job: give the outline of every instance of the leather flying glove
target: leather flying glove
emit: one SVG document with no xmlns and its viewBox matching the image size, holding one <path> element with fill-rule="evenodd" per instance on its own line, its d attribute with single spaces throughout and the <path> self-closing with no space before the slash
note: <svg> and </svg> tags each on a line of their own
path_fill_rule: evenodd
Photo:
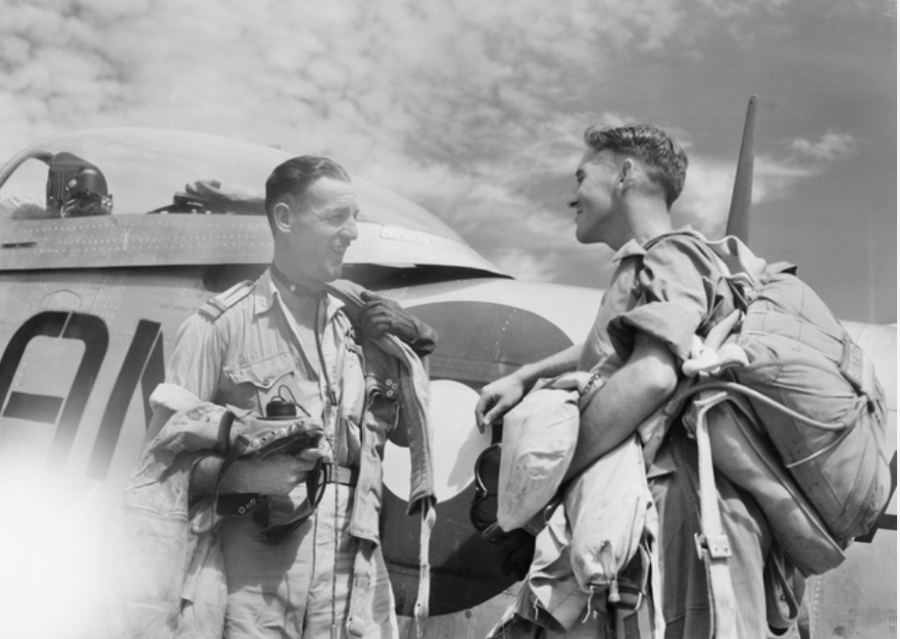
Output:
<svg viewBox="0 0 900 639">
<path fill-rule="evenodd" d="M 259 456 L 264 458 L 274 454 L 284 454 L 310 461 L 322 460 L 331 461 L 332 451 L 321 425 L 313 420 L 301 417 L 267 418 L 257 416 L 252 413 L 238 419 L 239 426 L 233 427 L 235 438 L 234 446 L 239 446 L 240 456 Z"/>
<path fill-rule="evenodd" d="M 377 295 L 369 291 L 362 291 L 361 296 L 364 303 L 359 316 L 359 325 L 368 336 L 374 339 L 380 338 L 387 333 L 394 335 L 407 344 L 420 356 L 428 355 L 436 348 L 436 332 L 431 327 L 417 319 L 401 307 L 397 302 Z"/>
</svg>

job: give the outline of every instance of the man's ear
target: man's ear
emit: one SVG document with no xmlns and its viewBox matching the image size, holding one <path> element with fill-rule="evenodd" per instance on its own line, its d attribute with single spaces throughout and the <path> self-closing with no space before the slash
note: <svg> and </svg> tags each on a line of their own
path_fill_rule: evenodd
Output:
<svg viewBox="0 0 900 639">
<path fill-rule="evenodd" d="M 616 183 L 617 188 L 624 190 L 633 186 L 636 176 L 636 165 L 633 159 L 629 158 L 625 158 L 620 165 Z"/>
<path fill-rule="evenodd" d="M 282 201 L 275 204 L 272 209 L 274 224 L 277 229 L 282 233 L 286 233 L 290 232 L 293 220 L 291 207 L 286 202 Z"/>
</svg>

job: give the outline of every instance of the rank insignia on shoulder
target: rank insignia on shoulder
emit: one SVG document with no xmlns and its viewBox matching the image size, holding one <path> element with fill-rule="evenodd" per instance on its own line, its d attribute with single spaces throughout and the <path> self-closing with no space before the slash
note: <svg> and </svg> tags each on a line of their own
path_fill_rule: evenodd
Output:
<svg viewBox="0 0 900 639">
<path fill-rule="evenodd" d="M 215 321 L 227 310 L 232 307 L 251 292 L 253 285 L 253 281 L 247 280 L 238 283 L 225 291 L 211 298 L 201 306 L 198 312 L 205 316 L 211 320 Z"/>
</svg>

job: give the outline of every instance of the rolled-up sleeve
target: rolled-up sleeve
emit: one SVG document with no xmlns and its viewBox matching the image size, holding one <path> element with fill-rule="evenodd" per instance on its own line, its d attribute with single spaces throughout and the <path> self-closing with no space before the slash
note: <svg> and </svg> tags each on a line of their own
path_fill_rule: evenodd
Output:
<svg viewBox="0 0 900 639">
<path fill-rule="evenodd" d="M 681 362 L 689 358 L 694 335 L 709 316 L 711 306 L 710 301 L 715 296 L 717 271 L 707 254 L 691 239 L 674 236 L 656 243 L 643 257 L 633 258 L 644 260 L 637 279 L 638 304 L 633 308 L 613 318 L 609 323 L 608 332 L 612 345 L 623 361 L 627 361 L 633 349 L 635 336 L 640 331 L 662 340 Z"/>
</svg>

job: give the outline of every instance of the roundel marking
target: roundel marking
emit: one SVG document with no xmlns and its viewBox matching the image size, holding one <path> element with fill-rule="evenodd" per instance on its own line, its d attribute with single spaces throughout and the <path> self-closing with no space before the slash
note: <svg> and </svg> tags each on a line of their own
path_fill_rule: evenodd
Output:
<svg viewBox="0 0 900 639">
<path fill-rule="evenodd" d="M 489 443 L 500 439 L 500 428 L 480 436 L 474 423 L 474 407 L 482 387 L 527 363 L 539 360 L 571 346 L 572 342 L 560 328 L 542 316 L 507 304 L 465 301 L 449 301 L 410 307 L 411 312 L 438 332 L 438 347 L 429 358 L 432 392 L 430 414 L 433 424 L 437 506 L 437 519 L 430 545 L 431 577 L 431 615 L 440 615 L 461 611 L 491 599 L 515 582 L 501 568 L 501 556 L 480 535 L 469 520 L 469 509 L 475 495 L 474 464 L 479 454 Z M 384 555 L 389 566 L 399 614 L 411 616 L 418 588 L 419 544 L 419 517 L 407 515 L 409 464 L 408 452 L 389 443 L 385 453 L 381 536 Z"/>
</svg>

